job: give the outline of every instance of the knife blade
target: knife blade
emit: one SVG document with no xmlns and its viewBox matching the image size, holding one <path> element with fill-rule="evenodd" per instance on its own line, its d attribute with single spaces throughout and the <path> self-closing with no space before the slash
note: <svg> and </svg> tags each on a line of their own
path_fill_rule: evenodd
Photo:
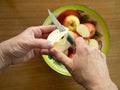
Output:
<svg viewBox="0 0 120 90">
<path fill-rule="evenodd" d="M 60 32 L 65 31 L 64 27 L 62 26 L 56 18 L 48 8 L 48 12 L 51 19 L 55 25 L 56 25 Z"/>
<path fill-rule="evenodd" d="M 48 12 L 51 19 L 54 24 L 56 25 L 60 32 L 65 31 L 65 29 L 56 18 L 48 8 Z M 70 34 L 68 32 L 67 40 L 73 47 L 74 50 L 73 50 L 75 54 L 76 49 L 76 46 L 74 40 Z"/>
</svg>

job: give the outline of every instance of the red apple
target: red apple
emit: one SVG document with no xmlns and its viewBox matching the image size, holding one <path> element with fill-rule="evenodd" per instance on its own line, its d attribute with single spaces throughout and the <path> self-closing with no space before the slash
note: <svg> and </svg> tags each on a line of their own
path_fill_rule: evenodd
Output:
<svg viewBox="0 0 120 90">
<path fill-rule="evenodd" d="M 84 23 L 84 25 L 85 25 L 89 28 L 90 34 L 89 38 L 90 38 L 95 34 L 96 30 L 95 26 L 91 23 Z"/>
<path fill-rule="evenodd" d="M 67 16 L 72 15 L 73 15 L 79 18 L 80 20 L 80 14 L 77 10 L 69 9 L 67 10 L 66 10 L 61 13 L 57 16 L 58 21 L 59 21 L 62 25 L 64 20 Z"/>
<path fill-rule="evenodd" d="M 76 30 L 76 28 L 80 23 L 79 18 L 74 15 L 70 15 L 68 16 L 64 19 L 63 24 L 65 27 L 69 28 L 69 30 L 74 31 Z"/>
</svg>

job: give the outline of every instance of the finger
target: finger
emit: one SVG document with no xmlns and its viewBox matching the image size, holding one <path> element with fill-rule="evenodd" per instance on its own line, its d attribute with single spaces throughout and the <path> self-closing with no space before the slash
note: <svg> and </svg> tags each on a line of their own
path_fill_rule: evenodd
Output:
<svg viewBox="0 0 120 90">
<path fill-rule="evenodd" d="M 87 46 L 87 45 L 84 40 L 84 39 L 80 37 L 75 40 L 76 46 L 76 53 L 81 54 L 85 53 L 86 52 L 88 47 Z"/>
<path fill-rule="evenodd" d="M 50 48 L 50 53 L 59 61 L 69 69 L 73 66 L 73 62 L 72 59 L 68 58 L 65 54 L 57 49 L 53 48 L 51 50 Z"/>
<path fill-rule="evenodd" d="M 28 30 L 32 30 L 34 34 L 35 37 L 38 38 L 42 37 L 43 34 L 48 34 L 57 28 L 56 27 L 55 25 L 47 25 L 45 26 L 35 26 L 28 28 Z"/>
<path fill-rule="evenodd" d="M 47 39 L 47 38 L 49 34 L 44 34 L 43 33 L 42 38 Z"/>
<path fill-rule="evenodd" d="M 49 33 L 56 29 L 57 27 L 54 25 L 49 25 L 45 26 L 41 26 L 40 29 L 44 35 L 44 33 Z"/>
<path fill-rule="evenodd" d="M 30 47 L 32 48 L 36 48 L 47 49 L 52 48 L 54 45 L 52 42 L 45 39 L 34 39 L 34 41 L 31 41 Z"/>
<path fill-rule="evenodd" d="M 49 49 L 41 49 L 40 53 L 42 54 L 49 55 L 50 53 Z"/>
<path fill-rule="evenodd" d="M 38 55 L 43 54 L 48 55 L 49 53 L 49 49 L 41 49 L 38 48 L 34 49 L 34 56 L 40 56 Z"/>
</svg>

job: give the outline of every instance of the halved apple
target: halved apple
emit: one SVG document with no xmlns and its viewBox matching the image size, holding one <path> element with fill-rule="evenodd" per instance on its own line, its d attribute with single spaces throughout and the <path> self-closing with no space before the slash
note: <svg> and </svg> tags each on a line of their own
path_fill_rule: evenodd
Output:
<svg viewBox="0 0 120 90">
<path fill-rule="evenodd" d="M 70 15 L 68 16 L 64 19 L 63 24 L 64 26 L 69 28 L 69 30 L 74 31 L 76 30 L 76 28 L 80 23 L 79 18 L 77 16 L 73 15 Z"/>
<path fill-rule="evenodd" d="M 90 36 L 90 32 L 88 27 L 87 26 L 83 24 L 79 24 L 76 29 L 76 32 L 81 36 L 84 38 L 88 38 Z"/>
<path fill-rule="evenodd" d="M 90 38 L 95 34 L 96 30 L 95 26 L 91 23 L 87 22 L 89 23 L 84 23 L 84 25 L 85 25 L 89 28 L 90 34 L 89 38 Z"/>
</svg>

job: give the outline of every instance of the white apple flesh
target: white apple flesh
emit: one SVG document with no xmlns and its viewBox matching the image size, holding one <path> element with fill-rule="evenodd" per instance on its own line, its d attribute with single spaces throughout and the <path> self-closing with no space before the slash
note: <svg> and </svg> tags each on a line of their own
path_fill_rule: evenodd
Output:
<svg viewBox="0 0 120 90">
<path fill-rule="evenodd" d="M 60 32 L 59 29 L 54 30 L 52 33 L 51 32 L 47 39 L 48 40 L 53 42 L 54 43 L 54 47 L 55 47 L 61 51 L 63 52 L 69 48 L 70 46 L 70 44 L 67 40 L 68 30 L 66 27 L 66 31 Z"/>
<path fill-rule="evenodd" d="M 90 34 L 89 38 L 90 38 L 95 34 L 96 30 L 95 26 L 93 24 L 89 23 L 84 23 L 84 25 L 85 25 L 89 28 Z"/>
<path fill-rule="evenodd" d="M 76 29 L 76 32 L 81 36 L 84 38 L 86 38 L 90 36 L 90 32 L 88 27 L 87 26 L 83 24 L 79 24 Z"/>
<path fill-rule="evenodd" d="M 95 46 L 93 47 L 99 48 L 98 41 L 94 39 L 88 39 L 87 41 L 86 39 L 86 44 L 90 45 L 91 46 Z"/>
</svg>

